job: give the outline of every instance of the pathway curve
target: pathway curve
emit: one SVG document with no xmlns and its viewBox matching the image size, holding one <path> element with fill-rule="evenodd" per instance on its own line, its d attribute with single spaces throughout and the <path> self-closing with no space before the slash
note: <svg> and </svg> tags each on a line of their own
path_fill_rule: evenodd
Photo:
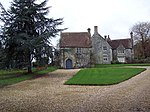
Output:
<svg viewBox="0 0 150 112">
<path fill-rule="evenodd" d="M 71 70 L 57 70 L 51 73 L 47 76 L 32 80 L 28 80 L 14 85 L 8 86 L 4 88 L 0 88 L 0 112 L 56 112 L 150 112 L 150 67 L 147 67 L 147 70 L 136 76 L 126 81 L 116 85 L 106 86 L 84 86 L 62 85 L 66 80 L 72 77 L 75 73 L 79 71 L 79 69 Z"/>
</svg>

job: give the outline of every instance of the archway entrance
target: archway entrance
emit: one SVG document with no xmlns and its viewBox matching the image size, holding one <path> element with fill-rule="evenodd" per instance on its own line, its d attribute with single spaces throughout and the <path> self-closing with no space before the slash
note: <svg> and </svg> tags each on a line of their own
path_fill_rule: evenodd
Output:
<svg viewBox="0 0 150 112">
<path fill-rule="evenodd" d="M 72 60 L 71 59 L 67 59 L 66 62 L 66 69 L 72 69 Z"/>
</svg>

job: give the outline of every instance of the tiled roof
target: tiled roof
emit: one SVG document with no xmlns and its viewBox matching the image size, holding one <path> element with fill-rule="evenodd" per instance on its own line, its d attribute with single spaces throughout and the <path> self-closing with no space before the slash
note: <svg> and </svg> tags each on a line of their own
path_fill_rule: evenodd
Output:
<svg viewBox="0 0 150 112">
<path fill-rule="evenodd" d="M 117 49 L 120 44 L 121 44 L 125 47 L 124 48 L 128 49 L 126 48 L 132 48 L 132 45 L 130 37 L 129 39 L 124 39 L 112 40 L 108 41 L 108 42 L 112 48 L 113 49 Z"/>
<path fill-rule="evenodd" d="M 87 32 L 77 32 L 73 33 L 69 32 L 70 33 L 61 33 L 60 46 L 60 48 L 89 48 L 93 45 L 91 45 L 92 43 L 91 41 L 91 37 L 89 33 Z"/>
</svg>

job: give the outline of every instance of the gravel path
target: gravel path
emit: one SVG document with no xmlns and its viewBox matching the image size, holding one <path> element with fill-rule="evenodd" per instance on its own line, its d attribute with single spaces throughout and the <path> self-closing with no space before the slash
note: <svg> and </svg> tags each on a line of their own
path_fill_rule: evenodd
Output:
<svg viewBox="0 0 150 112">
<path fill-rule="evenodd" d="M 58 70 L 51 73 L 47 76 L 32 80 L 28 80 L 14 85 L 8 86 L 4 88 L 0 88 L 0 112 L 150 112 L 150 67 L 147 67 L 147 70 L 140 74 L 134 77 L 129 80 L 119 84 L 110 86 L 77 86 L 63 85 L 63 83 L 78 71 L 78 69 L 72 70 Z"/>
</svg>

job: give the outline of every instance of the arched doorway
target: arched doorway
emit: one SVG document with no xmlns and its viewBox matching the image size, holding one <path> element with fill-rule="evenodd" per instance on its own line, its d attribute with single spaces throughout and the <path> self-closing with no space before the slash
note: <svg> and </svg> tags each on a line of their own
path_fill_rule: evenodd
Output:
<svg viewBox="0 0 150 112">
<path fill-rule="evenodd" d="M 72 69 L 72 60 L 71 59 L 67 59 L 66 62 L 66 69 Z"/>
</svg>

